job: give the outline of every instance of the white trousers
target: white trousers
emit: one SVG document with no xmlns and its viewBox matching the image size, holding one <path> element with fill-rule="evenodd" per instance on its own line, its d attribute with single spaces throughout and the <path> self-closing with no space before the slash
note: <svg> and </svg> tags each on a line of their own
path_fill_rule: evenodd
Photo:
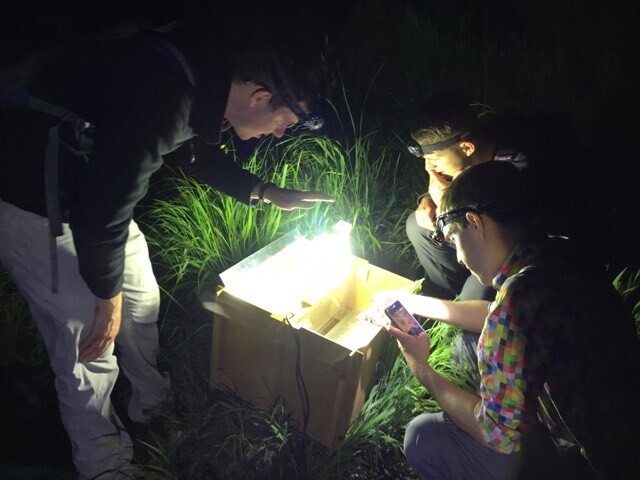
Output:
<svg viewBox="0 0 640 480">
<path fill-rule="evenodd" d="M 55 380 L 62 422 L 71 441 L 74 463 L 81 478 L 98 478 L 102 480 L 119 478 L 118 469 L 129 464 L 132 456 L 131 439 L 112 408 L 110 395 L 120 372 L 113 345 L 97 360 L 81 362 L 78 358 L 78 343 L 89 334 L 94 320 L 95 298 L 79 274 L 72 234 L 67 223 L 63 225 L 64 235 L 57 238 L 57 250 L 59 278 L 58 293 L 53 293 L 51 286 L 50 235 L 47 219 L 23 210 L 0 200 L 0 261 L 26 300 L 46 346 Z M 119 350 L 119 363 L 132 385 L 132 396 L 128 408 L 129 417 L 135 421 L 146 421 L 149 409 L 164 401 L 170 389 L 169 381 L 157 371 L 158 338 L 157 321 L 160 300 L 158 287 L 152 270 L 145 238 L 133 220 L 129 228 L 124 275 L 122 323 L 116 340 Z"/>
</svg>

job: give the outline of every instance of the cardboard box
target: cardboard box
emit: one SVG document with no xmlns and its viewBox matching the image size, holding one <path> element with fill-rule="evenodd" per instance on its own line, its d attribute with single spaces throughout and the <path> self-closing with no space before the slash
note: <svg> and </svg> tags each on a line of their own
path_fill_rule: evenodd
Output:
<svg viewBox="0 0 640 480">
<path fill-rule="evenodd" d="M 211 371 L 211 379 L 214 384 L 224 384 L 244 399 L 268 410 L 280 401 L 298 422 L 299 429 L 304 429 L 306 400 L 296 375 L 298 365 L 306 390 L 308 401 L 306 434 L 329 448 L 333 448 L 360 412 L 367 394 L 382 371 L 378 367 L 390 338 L 382 327 L 361 321 L 357 316 L 372 306 L 371 295 L 380 290 L 406 288 L 415 282 L 375 266 L 344 251 L 338 243 L 346 241 L 343 237 L 329 241 L 328 255 L 322 254 L 313 243 L 294 235 L 272 244 L 221 275 L 226 286 L 217 292 L 216 306 L 224 311 L 226 316 L 215 315 L 214 320 Z"/>
</svg>

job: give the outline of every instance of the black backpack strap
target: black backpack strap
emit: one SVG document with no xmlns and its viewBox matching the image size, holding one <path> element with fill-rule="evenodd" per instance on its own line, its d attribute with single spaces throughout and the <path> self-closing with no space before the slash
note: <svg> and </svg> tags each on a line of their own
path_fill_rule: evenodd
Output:
<svg viewBox="0 0 640 480">
<path fill-rule="evenodd" d="M 92 124 L 81 119 L 78 115 L 59 106 L 30 95 L 26 88 L 22 87 L 3 90 L 0 103 L 7 106 L 26 108 L 44 113 L 59 119 L 57 123 L 49 129 L 47 145 L 44 162 L 44 179 L 46 208 L 51 236 L 51 248 L 52 290 L 56 294 L 58 287 L 58 268 L 56 242 L 56 238 L 63 234 L 62 222 L 62 216 L 59 193 L 59 153 L 61 146 L 77 155 L 83 154 L 60 139 L 60 128 L 62 124 L 67 123 L 72 124 L 74 129 L 81 134 L 93 128 Z"/>
<path fill-rule="evenodd" d="M 20 107 L 38 111 L 59 119 L 59 122 L 49 129 L 47 149 L 45 155 L 45 194 L 47 214 L 49 219 L 51 233 L 54 238 L 62 235 L 62 217 L 59 196 L 58 169 L 59 165 L 59 153 L 61 146 L 77 155 L 83 154 L 60 140 L 60 128 L 63 123 L 69 123 L 80 134 L 94 128 L 92 124 L 83 120 L 76 114 L 64 108 L 30 95 L 25 87 L 17 87 L 3 92 L 2 104 L 9 106 Z"/>
<path fill-rule="evenodd" d="M 196 85 L 196 80 L 190 65 L 182 52 L 171 42 L 154 34 L 142 35 L 142 38 L 163 57 L 167 60 L 175 71 L 187 78 L 192 87 Z"/>
</svg>

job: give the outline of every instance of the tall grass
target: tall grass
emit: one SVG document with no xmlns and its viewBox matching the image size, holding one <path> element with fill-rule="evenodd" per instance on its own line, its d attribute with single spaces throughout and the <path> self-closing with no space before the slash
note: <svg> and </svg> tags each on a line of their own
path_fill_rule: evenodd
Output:
<svg viewBox="0 0 640 480">
<path fill-rule="evenodd" d="M 7 369 L 18 366 L 24 368 L 43 366 L 47 359 L 47 354 L 41 337 L 32 319 L 26 303 L 11 281 L 6 271 L 0 268 L 0 329 L 3 333 L 0 337 L 0 368 Z"/>
<path fill-rule="evenodd" d="M 349 3 L 335 35 L 329 37 L 340 88 L 330 94 L 339 123 L 337 139 L 296 135 L 279 144 L 263 143 L 244 166 L 267 180 L 287 188 L 322 190 L 337 197 L 335 204 L 320 204 L 309 210 L 285 212 L 265 203 L 252 208 L 181 176 L 162 184 L 163 195 L 142 218 L 163 293 L 162 358 L 172 366 L 174 391 L 180 408 L 178 415 L 167 417 L 163 431 L 141 443 L 145 463 L 132 469 L 143 479 L 258 478 L 295 478 L 304 467 L 312 478 L 414 478 L 400 451 L 404 427 L 416 414 L 439 408 L 412 376 L 393 341 L 390 345 L 382 378 L 372 390 L 360 414 L 333 453 L 311 442 L 305 444 L 305 461 L 300 461 L 297 426 L 277 404 L 272 411 L 256 410 L 225 391 L 209 388 L 208 364 L 211 335 L 211 315 L 198 309 L 198 296 L 220 284 L 219 273 L 294 228 L 310 235 L 342 219 L 353 223 L 353 252 L 384 268 L 414 278 L 417 264 L 404 233 L 404 219 L 424 186 L 420 165 L 407 159 L 403 152 L 407 117 L 415 105 L 437 89 L 454 87 L 468 92 L 474 101 L 500 109 L 506 106 L 549 108 L 570 114 L 588 148 L 606 139 L 606 145 L 637 152 L 634 142 L 635 123 L 617 111 L 618 104 L 628 113 L 640 106 L 628 68 L 634 64 L 637 48 L 630 48 L 638 20 L 638 3 L 565 0 L 557 2 L 463 2 L 366 0 Z M 20 297 L 6 277 L 0 276 L 0 365 L 41 365 L 46 359 L 42 343 Z M 433 347 L 431 365 L 465 389 L 465 376 L 449 362 L 456 330 L 438 323 L 429 329 Z M 629 268 L 616 279 L 615 286 L 633 305 L 640 334 L 640 301 L 634 301 L 640 285 L 640 274 Z"/>
<path fill-rule="evenodd" d="M 156 200 L 143 218 L 148 238 L 160 271 L 159 280 L 164 289 L 179 298 L 196 298 L 205 290 L 213 290 L 219 281 L 219 273 L 294 228 L 311 236 L 342 220 L 352 223 L 352 252 L 377 264 L 382 263 L 407 276 L 412 276 L 413 258 L 409 259 L 403 225 L 411 203 L 406 182 L 398 173 L 404 154 L 396 140 L 381 139 L 374 133 L 362 136 L 353 134 L 342 143 L 333 139 L 302 134 L 293 136 L 278 144 L 262 143 L 244 167 L 281 187 L 303 190 L 321 190 L 336 197 L 335 203 L 320 203 L 308 210 L 283 211 L 265 203 L 251 208 L 180 175 L 162 186 L 166 198 Z M 291 478 L 292 471 L 303 469 L 313 473 L 313 478 L 340 478 L 343 469 L 357 468 L 362 459 L 353 455 L 355 451 L 372 458 L 379 454 L 375 450 L 391 441 L 398 457 L 402 425 L 424 402 L 425 393 L 413 379 L 410 392 L 401 388 L 395 397 L 388 394 L 410 377 L 395 348 L 388 359 L 390 370 L 384 377 L 389 379 L 377 386 L 360 420 L 355 424 L 337 453 L 332 455 L 311 441 L 306 446 L 307 462 L 301 462 L 298 426 L 282 412 L 262 412 L 229 395 L 214 402 L 215 407 L 201 405 L 199 426 L 208 424 L 214 408 L 217 425 L 224 425 L 225 437 L 216 439 L 214 434 L 207 443 L 213 452 L 212 462 L 232 475 L 239 475 L 237 469 L 255 462 L 256 451 L 278 457 L 277 465 L 290 467 L 277 474 L 282 478 Z M 184 319 L 163 323 L 162 333 L 172 354 L 163 353 L 168 362 L 195 360 L 187 354 L 198 348 L 209 353 L 204 342 L 210 342 L 211 316 L 205 315 L 192 324 Z M 164 446 L 154 443 L 146 446 L 154 467 L 170 471 L 175 467 L 171 457 L 188 450 L 198 436 L 194 431 L 188 435 L 179 427 L 182 447 L 174 445 L 175 433 L 169 433 Z M 207 360 L 202 354 L 195 370 L 203 369 L 200 379 L 188 374 L 182 390 L 182 398 L 192 405 L 191 395 L 198 396 L 199 390 L 206 399 L 208 380 L 201 364 Z M 249 418 L 268 428 L 270 435 L 260 437 L 259 443 L 243 429 Z M 384 411 L 395 398 L 399 401 L 393 409 Z M 151 471 L 143 468 L 145 474 L 154 479 Z M 352 121 L 348 128 L 357 129 L 357 123 Z"/>
<path fill-rule="evenodd" d="M 479 106 L 552 109 L 570 115 L 588 146 L 596 138 L 593 134 L 602 100 L 624 74 L 623 57 L 611 57 L 606 46 L 597 42 L 590 29 L 572 30 L 563 27 L 576 2 L 568 0 L 557 8 L 523 1 L 506 8 L 500 1 L 455 3 L 370 0 L 355 3 L 339 35 L 330 40 L 338 46 L 338 86 L 331 98 L 338 124 L 336 139 L 297 135 L 277 144 L 263 143 L 244 166 L 267 180 L 287 188 L 322 190 L 337 197 L 335 204 L 320 204 L 307 211 L 282 212 L 269 204 L 251 208 L 183 178 L 173 184 L 173 196 L 157 203 L 149 219 L 149 237 L 165 272 L 160 281 L 172 293 L 179 285 L 181 293 L 196 298 L 196 294 L 219 283 L 217 274 L 295 227 L 304 233 L 314 233 L 342 219 L 351 222 L 354 253 L 384 268 L 414 278 L 418 266 L 404 232 L 404 220 L 413 206 L 413 198 L 425 188 L 420 165 L 408 159 L 403 152 L 408 134 L 405 121 L 416 104 L 440 87 L 465 90 Z M 225 461 L 254 465 L 260 442 L 272 445 L 262 452 L 279 452 L 277 457 L 291 470 L 265 473 L 262 478 L 295 478 L 303 467 L 313 479 L 370 478 L 414 478 L 400 452 L 405 425 L 417 414 L 440 409 L 422 386 L 414 379 L 392 341 L 381 380 L 374 386 L 361 412 L 335 450 L 329 453 L 311 441 L 306 446 L 304 461 L 299 460 L 296 427 L 282 412 L 258 412 L 231 396 L 216 400 L 218 421 L 231 435 L 208 444 L 215 453 L 213 462 L 232 478 L 243 477 L 242 467 L 235 471 Z M 437 322 L 429 331 L 434 346 L 430 362 L 442 374 L 464 388 L 469 388 L 465 373 L 450 363 L 451 345 L 459 332 Z M 262 426 L 273 431 L 269 442 L 260 434 L 257 441 L 244 427 L 248 418 L 257 415 Z M 621 140 L 627 127 L 614 120 L 607 124 L 607 135 Z M 185 337 L 204 336 L 208 343 L 208 317 Z M 607 23 L 606 30 L 612 32 L 614 48 L 622 46 L 624 36 Z M 623 291 L 638 285 L 638 277 L 626 279 Z M 193 350 L 191 341 L 185 340 L 175 351 Z M 607 67 L 608 76 L 590 66 Z M 177 328 L 172 324 L 164 327 L 165 335 Z M 593 6 L 600 14 L 605 6 Z M 186 334 L 172 334 L 183 340 Z"/>
<path fill-rule="evenodd" d="M 634 270 L 629 268 L 625 268 L 614 278 L 613 283 L 615 288 L 620 294 L 622 298 L 630 306 L 636 325 L 636 331 L 640 337 L 640 269 Z"/>
<path fill-rule="evenodd" d="M 219 281 L 217 274 L 294 228 L 306 234 L 317 234 L 342 219 L 353 224 L 352 239 L 353 253 L 375 262 L 388 257 L 388 249 L 403 243 L 405 218 L 408 211 L 400 198 L 406 196 L 406 188 L 398 179 L 398 163 L 402 154 L 393 143 L 377 147 L 373 135 L 358 139 L 348 148 L 329 138 L 302 135 L 292 137 L 277 145 L 264 145 L 254 153 L 244 167 L 281 187 L 303 190 L 320 190 L 336 197 L 335 203 L 319 203 L 308 210 L 284 211 L 266 203 L 250 207 L 185 177 L 171 179 L 170 198 L 157 200 L 145 219 L 150 244 L 157 253 L 157 260 L 164 266 L 161 284 L 181 287 L 187 294 L 198 294 L 204 286 L 212 289 Z"/>
<path fill-rule="evenodd" d="M 405 129 L 404 121 L 416 102 L 420 102 L 436 89 L 453 88 L 468 92 L 472 99 L 502 109 L 509 106 L 548 109 L 567 114 L 575 123 L 583 141 L 591 146 L 604 138 L 611 139 L 610 145 L 630 145 L 633 129 L 632 124 L 625 120 L 624 109 L 639 104 L 638 95 L 628 95 L 635 90 L 629 68 L 637 51 L 638 41 L 633 33 L 640 15 L 640 9 L 635 2 L 609 2 L 568 0 L 507 2 L 496 0 L 479 2 L 403 1 L 368 0 L 355 2 L 335 39 L 341 75 L 348 87 L 348 94 L 354 107 L 360 109 L 362 105 L 355 103 L 367 95 L 368 126 L 383 124 L 395 130 Z"/>
<path fill-rule="evenodd" d="M 334 204 L 320 204 L 311 209 L 286 212 L 265 204 L 252 209 L 183 177 L 172 181 L 173 198 L 156 201 L 147 219 L 150 239 L 167 274 L 159 280 L 173 289 L 180 284 L 183 293 L 194 295 L 217 280 L 217 274 L 291 229 L 314 233 L 340 220 L 352 222 L 353 252 L 372 261 L 386 259 L 387 265 L 402 265 L 402 254 L 407 252 L 404 220 L 408 212 L 406 197 L 409 189 L 399 173 L 401 151 L 393 141 L 377 147 L 375 134 L 357 137 L 347 147 L 335 140 L 304 135 L 289 138 L 278 146 L 264 145 L 249 159 L 246 168 L 282 187 L 301 189 L 318 189 L 336 196 Z M 255 452 L 255 439 L 249 438 L 243 428 L 247 416 L 268 417 L 274 443 L 280 453 L 286 452 L 287 464 L 307 469 L 312 478 L 345 478 L 358 472 L 370 472 L 392 459 L 405 478 L 411 475 L 401 453 L 403 428 L 416 413 L 438 410 L 438 406 L 413 376 L 392 341 L 388 354 L 382 379 L 373 389 L 360 414 L 334 452 L 327 452 L 312 441 L 306 447 L 306 468 L 291 460 L 298 436 L 290 434 L 298 428 L 281 415 L 256 413 L 239 399 L 218 400 L 216 405 L 226 405 L 217 422 L 225 425 L 226 437 L 210 445 L 217 457 L 230 459 L 232 463 L 247 463 L 247 452 Z M 429 329 L 433 347 L 431 364 L 461 386 L 465 376 L 448 361 L 451 354 L 450 345 L 457 331 L 440 323 Z M 159 452 L 152 456 L 161 462 L 166 462 Z M 208 413 L 204 413 L 200 425 L 207 424 Z M 290 478 L 291 473 L 283 472 L 281 478 Z M 172 444 L 161 450 L 172 449 Z"/>
</svg>

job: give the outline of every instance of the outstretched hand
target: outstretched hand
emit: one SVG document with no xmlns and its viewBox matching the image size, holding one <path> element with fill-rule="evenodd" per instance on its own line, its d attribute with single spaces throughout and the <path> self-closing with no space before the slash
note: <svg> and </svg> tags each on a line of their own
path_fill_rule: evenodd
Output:
<svg viewBox="0 0 640 480">
<path fill-rule="evenodd" d="M 111 299 L 104 299 L 96 298 L 96 304 L 94 320 L 90 333 L 79 345 L 79 357 L 81 361 L 90 361 L 95 360 L 101 356 L 111 345 L 114 341 L 120 329 L 122 310 L 122 293 L 120 293 Z"/>
<path fill-rule="evenodd" d="M 279 208 L 284 210 L 303 209 L 308 209 L 313 207 L 318 202 L 334 202 L 335 198 L 319 191 L 302 191 L 282 188 L 275 186 L 270 186 L 264 194 L 264 199 Z"/>
</svg>

